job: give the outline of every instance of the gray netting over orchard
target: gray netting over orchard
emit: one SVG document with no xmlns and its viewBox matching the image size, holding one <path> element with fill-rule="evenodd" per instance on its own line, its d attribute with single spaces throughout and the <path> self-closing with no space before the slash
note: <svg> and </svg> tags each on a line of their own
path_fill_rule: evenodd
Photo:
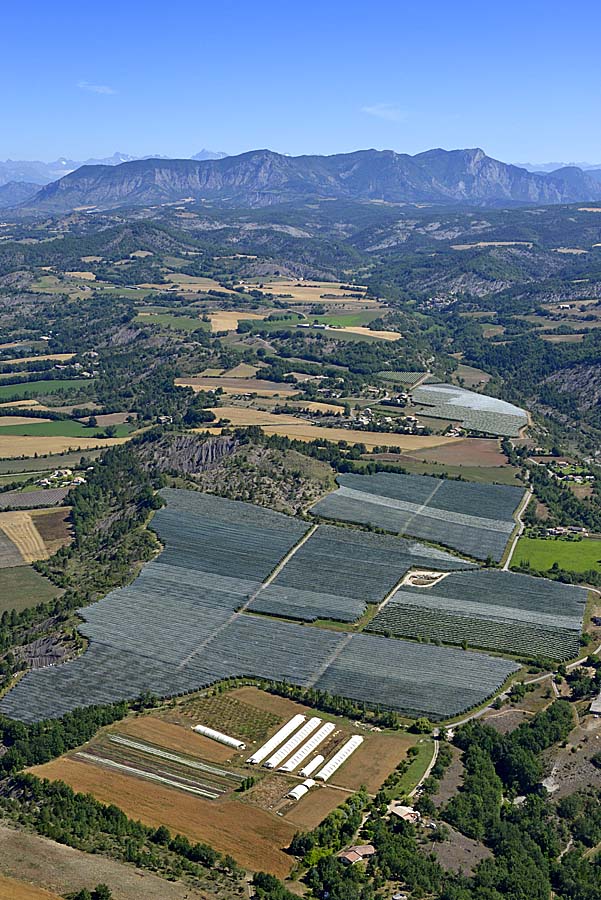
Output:
<svg viewBox="0 0 601 900">
<path fill-rule="evenodd" d="M 349 634 L 251 615 L 243 611 L 269 574 L 306 531 L 306 523 L 267 510 L 190 491 L 164 491 L 168 506 L 156 514 L 153 524 L 166 548 L 158 558 L 144 567 L 136 581 L 79 612 L 85 620 L 80 630 L 91 639 L 89 649 L 73 662 L 28 673 L 0 702 L 1 713 L 28 722 L 62 715 L 77 707 L 133 697 L 149 691 L 161 696 L 176 695 L 206 686 L 225 677 L 250 675 L 321 688 L 386 707 L 438 717 L 456 715 L 494 692 L 515 669 L 514 663 L 489 656 L 363 634 Z M 375 541 L 372 548 L 377 557 L 379 542 Z"/>
<path fill-rule="evenodd" d="M 321 524 L 286 564 L 271 583 L 262 589 L 250 606 L 250 610 L 308 621 L 325 618 L 350 622 L 362 617 L 369 603 L 381 602 L 407 571 L 413 568 L 421 568 L 448 571 L 470 567 L 470 564 L 436 548 L 386 535 L 379 535 Z"/>
<path fill-rule="evenodd" d="M 522 489 L 505 485 L 477 484 L 423 476 L 380 473 L 374 475 L 343 474 L 338 477 L 339 489 L 315 504 L 311 511 L 316 515 L 331 519 L 372 525 L 387 531 L 408 535 L 452 548 L 474 558 L 483 560 L 490 556 L 497 562 L 501 559 L 514 526 L 513 514 L 524 493 Z"/>
<path fill-rule="evenodd" d="M 544 656 L 562 660 L 577 655 L 588 591 L 581 588 L 539 578 L 495 570 L 479 570 L 474 572 L 452 573 L 433 586 L 424 588 L 403 585 L 370 623 L 370 630 L 405 637 L 435 640 L 459 644 L 466 643 L 472 646 L 533 657 Z"/>
</svg>

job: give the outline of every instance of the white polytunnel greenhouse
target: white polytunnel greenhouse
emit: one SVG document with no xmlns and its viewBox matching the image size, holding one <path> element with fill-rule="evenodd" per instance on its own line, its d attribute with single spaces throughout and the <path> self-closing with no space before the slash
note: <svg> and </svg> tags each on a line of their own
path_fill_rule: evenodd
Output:
<svg viewBox="0 0 601 900">
<path fill-rule="evenodd" d="M 307 794 L 310 788 L 314 786 L 316 782 L 311 779 L 307 779 L 306 781 L 298 785 L 291 790 L 287 795 L 287 797 L 294 800 L 298 800 Z"/>
<path fill-rule="evenodd" d="M 306 717 L 298 713 L 283 726 L 246 761 L 251 764 L 259 764 L 265 759 L 294 731 L 305 721 Z"/>
<path fill-rule="evenodd" d="M 342 747 L 326 764 L 316 775 L 315 778 L 324 782 L 328 780 L 334 773 L 350 756 L 363 742 L 364 738 L 358 735 L 353 735 Z"/>
<path fill-rule="evenodd" d="M 315 732 L 305 744 L 299 748 L 295 754 L 286 762 L 280 766 L 280 770 L 286 772 L 292 772 L 316 749 L 335 728 L 334 723 L 326 723 L 316 732 Z"/>
<path fill-rule="evenodd" d="M 302 777 L 307 777 L 311 775 L 324 763 L 325 757 L 322 755 L 317 755 L 314 759 L 309 762 L 306 766 L 299 771 L 299 775 Z"/>
<path fill-rule="evenodd" d="M 317 717 L 313 717 L 305 723 L 301 729 L 290 737 L 287 742 L 278 749 L 263 765 L 268 768 L 276 768 L 300 745 L 304 743 L 309 736 L 323 721 Z"/>
<path fill-rule="evenodd" d="M 247 747 L 243 742 L 223 733 L 200 724 L 193 727 L 193 731 L 222 744 L 232 747 L 239 750 L 243 750 Z"/>
</svg>

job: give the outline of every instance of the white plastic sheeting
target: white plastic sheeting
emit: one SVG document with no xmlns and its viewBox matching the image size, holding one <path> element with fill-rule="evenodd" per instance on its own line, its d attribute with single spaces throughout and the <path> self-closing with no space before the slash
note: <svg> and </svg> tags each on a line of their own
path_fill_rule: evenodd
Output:
<svg viewBox="0 0 601 900">
<path fill-rule="evenodd" d="M 334 773 L 350 756 L 363 742 L 364 738 L 358 735 L 353 735 L 322 769 L 316 774 L 315 779 L 326 782 Z"/>
<path fill-rule="evenodd" d="M 317 717 L 313 717 L 305 723 L 301 729 L 290 737 L 288 741 L 275 752 L 263 765 L 268 768 L 277 768 L 300 744 L 304 743 L 311 733 L 321 724 L 322 720 Z"/>
<path fill-rule="evenodd" d="M 232 747 L 239 750 L 244 750 L 246 746 L 243 742 L 223 733 L 200 724 L 193 727 L 193 731 L 222 744 Z"/>
<path fill-rule="evenodd" d="M 307 777 L 311 775 L 324 763 L 325 757 L 322 755 L 317 755 L 314 759 L 309 762 L 305 767 L 300 770 L 299 775 L 302 777 Z"/>
<path fill-rule="evenodd" d="M 308 741 L 302 746 L 297 751 L 287 762 L 280 766 L 280 770 L 286 772 L 292 772 L 316 749 L 335 728 L 334 723 L 325 723 L 318 731 L 314 733 Z"/>
<path fill-rule="evenodd" d="M 287 797 L 296 801 L 300 799 L 307 794 L 310 788 L 314 786 L 316 782 L 312 779 L 307 779 L 306 781 L 298 785 L 291 790 L 287 795 Z"/>
<path fill-rule="evenodd" d="M 294 731 L 305 721 L 306 717 L 298 713 L 283 726 L 264 744 L 246 761 L 251 764 L 259 764 L 265 759 Z"/>
</svg>

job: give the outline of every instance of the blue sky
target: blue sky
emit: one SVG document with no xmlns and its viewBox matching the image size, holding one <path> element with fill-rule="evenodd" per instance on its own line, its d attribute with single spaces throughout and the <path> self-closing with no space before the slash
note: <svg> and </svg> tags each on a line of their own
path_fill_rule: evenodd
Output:
<svg viewBox="0 0 601 900">
<path fill-rule="evenodd" d="M 105 0 L 97 4 L 37 1 L 3 4 L 0 113 L 0 158 L 51 160 L 63 154 L 76 160 L 119 152 L 187 157 L 204 147 L 236 153 L 263 146 L 290 154 L 343 152 L 370 147 L 413 153 L 433 147 L 481 147 L 491 155 L 509 161 L 585 160 L 601 163 L 601 65 L 597 46 L 601 4 L 587 0 L 574 4 L 528 0 L 494 3 L 433 0 L 427 3 L 306 0 L 302 3 L 165 0 Z"/>
</svg>

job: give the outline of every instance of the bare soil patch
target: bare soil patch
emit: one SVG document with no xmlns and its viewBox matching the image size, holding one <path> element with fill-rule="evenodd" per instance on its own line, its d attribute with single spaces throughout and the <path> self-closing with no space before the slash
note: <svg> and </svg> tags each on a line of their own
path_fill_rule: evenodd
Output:
<svg viewBox="0 0 601 900">
<path fill-rule="evenodd" d="M 305 831 L 313 829 L 338 806 L 343 803 L 348 795 L 341 791 L 326 787 L 314 787 L 299 801 L 293 805 L 284 817 L 286 821 L 294 825 L 297 829 Z"/>
<path fill-rule="evenodd" d="M 507 459 L 500 449 L 500 441 L 496 439 L 465 438 L 453 443 L 432 449 L 428 449 L 418 453 L 414 452 L 409 454 L 417 459 L 451 465 L 479 466 L 484 467 L 496 467 L 507 465 Z"/>
<path fill-rule="evenodd" d="M 364 736 L 364 742 L 341 768 L 332 779 L 337 785 L 356 791 L 363 783 L 371 793 L 375 793 L 388 776 L 406 756 L 409 748 L 415 744 L 415 738 L 409 735 L 399 734 L 370 733 Z"/>
<path fill-rule="evenodd" d="M 441 807 L 449 801 L 456 793 L 463 781 L 464 768 L 462 760 L 462 752 L 456 747 L 450 744 L 453 757 L 451 763 L 444 773 L 439 783 L 439 787 L 437 793 L 431 797 L 437 809 Z"/>
<path fill-rule="evenodd" d="M 441 866 L 447 871 L 460 871 L 465 875 L 471 875 L 479 863 L 483 860 L 492 857 L 491 851 L 481 843 L 465 836 L 448 825 L 450 833 L 449 839 L 442 842 L 434 842 L 427 847 L 435 856 Z"/>
<path fill-rule="evenodd" d="M 204 800 L 172 789 L 113 772 L 68 757 L 64 757 L 29 770 L 38 777 L 64 781 L 78 791 L 91 794 L 102 802 L 116 805 L 128 815 L 154 827 L 163 824 L 174 832 L 186 835 L 190 840 L 207 842 L 221 852 L 230 854 L 243 866 L 253 870 L 260 868 L 280 877 L 285 877 L 291 869 L 292 859 L 283 851 L 289 844 L 295 829 L 278 817 L 239 801 L 226 799 L 218 802 Z"/>
<path fill-rule="evenodd" d="M 546 775 L 551 776 L 552 786 L 558 786 L 553 792 L 553 798 L 560 798 L 589 787 L 601 788 L 601 771 L 591 763 L 591 757 L 601 751 L 601 720 L 587 715 L 583 723 L 575 728 L 570 734 L 565 747 L 560 747 L 546 758 Z"/>
</svg>

